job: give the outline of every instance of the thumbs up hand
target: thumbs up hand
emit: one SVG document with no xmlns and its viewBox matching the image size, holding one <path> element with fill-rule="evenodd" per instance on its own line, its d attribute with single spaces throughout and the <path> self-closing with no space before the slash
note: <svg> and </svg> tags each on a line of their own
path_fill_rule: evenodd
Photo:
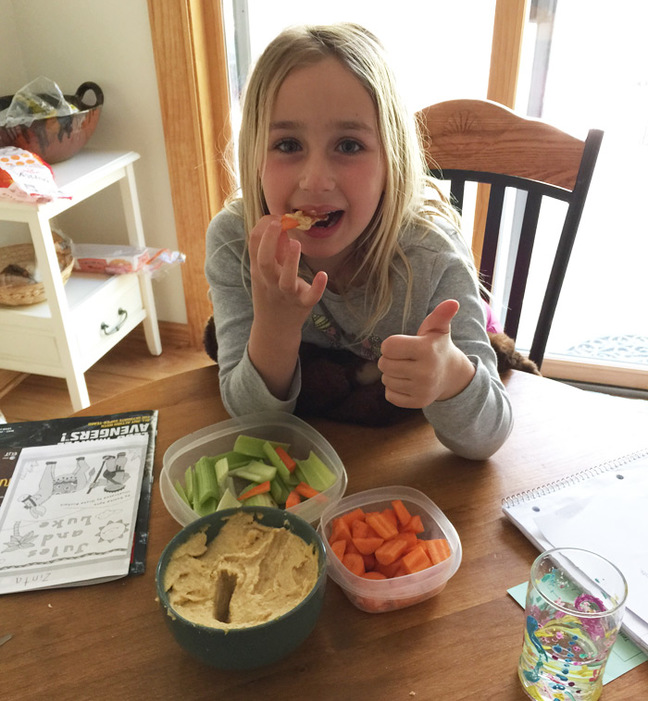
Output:
<svg viewBox="0 0 648 701">
<path fill-rule="evenodd" d="M 475 372 L 475 368 L 465 355 L 452 342 L 450 334 L 451 323 L 460 308 L 456 300 L 444 300 L 423 321 L 416 336 L 393 335 L 384 340 L 381 347 L 382 356 L 377 364 L 383 374 L 382 381 L 385 386 L 385 398 L 395 405 L 408 408 L 422 408 L 437 400 L 447 399 L 461 392 L 470 382 Z"/>
</svg>

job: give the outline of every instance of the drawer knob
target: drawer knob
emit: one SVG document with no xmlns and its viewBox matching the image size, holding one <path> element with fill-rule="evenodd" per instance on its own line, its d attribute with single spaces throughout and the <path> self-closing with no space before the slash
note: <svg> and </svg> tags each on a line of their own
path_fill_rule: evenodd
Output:
<svg viewBox="0 0 648 701">
<path fill-rule="evenodd" d="M 106 335 L 111 335 L 119 331 L 122 327 L 126 321 L 128 317 L 128 311 L 120 307 L 118 310 L 119 319 L 117 323 L 111 328 L 106 322 L 101 322 L 101 328 L 102 332 Z"/>
</svg>

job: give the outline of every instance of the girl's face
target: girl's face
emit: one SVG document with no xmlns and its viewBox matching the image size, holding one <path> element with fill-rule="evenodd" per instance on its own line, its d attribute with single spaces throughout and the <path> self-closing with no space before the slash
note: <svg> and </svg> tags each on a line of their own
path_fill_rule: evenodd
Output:
<svg viewBox="0 0 648 701">
<path fill-rule="evenodd" d="M 269 134 L 267 159 L 260 177 L 269 212 L 276 215 L 297 210 L 329 217 L 307 231 L 292 229 L 290 235 L 301 242 L 303 258 L 313 270 L 324 270 L 334 277 L 340 263 L 370 222 L 377 208 L 385 185 L 386 167 L 378 131 L 376 110 L 369 94 L 357 78 L 335 58 L 325 58 L 314 65 L 296 69 L 289 74 L 280 88 L 272 112 Z"/>
</svg>

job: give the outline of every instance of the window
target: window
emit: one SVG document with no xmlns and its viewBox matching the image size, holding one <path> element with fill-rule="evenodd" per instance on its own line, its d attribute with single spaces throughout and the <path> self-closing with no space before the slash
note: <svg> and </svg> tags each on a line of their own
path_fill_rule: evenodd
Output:
<svg viewBox="0 0 648 701">
<path fill-rule="evenodd" d="M 520 80 L 517 109 L 544 119 L 582 138 L 590 127 L 605 130 L 602 147 L 549 340 L 547 356 L 569 364 L 582 363 L 580 370 L 546 362 L 542 371 L 555 370 L 556 376 L 648 388 L 648 315 L 644 309 L 648 294 L 646 263 L 648 259 L 648 212 L 645 205 L 648 179 L 648 51 L 643 35 L 648 18 L 648 5 L 636 0 L 618 0 L 612 12 L 599 12 L 590 0 L 537 0 L 533 4 Z M 530 342 L 530 335 L 522 325 L 518 341 L 521 348 Z M 609 376 L 612 370 L 628 368 L 623 380 Z M 546 212 L 547 227 L 553 213 Z"/>
</svg>

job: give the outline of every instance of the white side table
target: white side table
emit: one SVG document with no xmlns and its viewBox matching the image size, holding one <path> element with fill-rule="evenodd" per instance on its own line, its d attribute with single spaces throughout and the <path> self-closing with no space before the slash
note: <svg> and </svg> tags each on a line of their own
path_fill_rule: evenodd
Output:
<svg viewBox="0 0 648 701">
<path fill-rule="evenodd" d="M 40 205 L 0 201 L 0 221 L 24 222 L 28 224 L 47 297 L 46 301 L 35 305 L 18 307 L 0 306 L 0 367 L 9 370 L 66 378 L 74 412 L 90 405 L 84 372 L 142 321 L 150 354 L 159 355 L 162 351 L 150 278 L 143 272 L 115 276 L 74 273 L 64 287 L 60 273 L 50 225 L 52 218 L 114 183 L 119 183 L 130 246 L 146 246 L 141 218 L 133 168 L 133 164 L 140 156 L 134 152 L 102 152 L 85 149 L 70 159 L 53 166 L 57 187 L 72 199 L 60 199 Z"/>
</svg>

